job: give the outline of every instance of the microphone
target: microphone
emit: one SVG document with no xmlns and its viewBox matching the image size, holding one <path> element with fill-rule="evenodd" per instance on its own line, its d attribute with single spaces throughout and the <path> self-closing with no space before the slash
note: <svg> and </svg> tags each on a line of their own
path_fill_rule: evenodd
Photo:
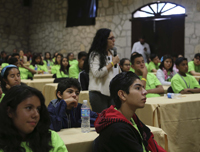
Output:
<svg viewBox="0 0 200 152">
<path fill-rule="evenodd" d="M 113 47 L 112 51 L 113 49 L 113 55 L 114 57 L 117 56 L 117 48 L 115 47 Z M 117 68 L 117 64 L 116 65 L 115 63 L 114 68 Z"/>
</svg>

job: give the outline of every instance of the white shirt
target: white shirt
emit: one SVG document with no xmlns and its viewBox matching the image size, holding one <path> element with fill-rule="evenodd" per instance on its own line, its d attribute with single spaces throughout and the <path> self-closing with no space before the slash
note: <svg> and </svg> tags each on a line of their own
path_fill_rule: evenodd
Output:
<svg viewBox="0 0 200 152">
<path fill-rule="evenodd" d="M 145 63 L 147 62 L 147 55 L 151 55 L 149 54 L 151 53 L 149 45 L 146 43 L 145 43 L 142 45 L 139 40 L 138 42 L 136 42 L 133 44 L 132 53 L 134 52 L 138 52 L 139 53 L 143 56 Z M 148 51 L 144 51 L 144 48 L 148 49 L 146 50 Z"/>
</svg>

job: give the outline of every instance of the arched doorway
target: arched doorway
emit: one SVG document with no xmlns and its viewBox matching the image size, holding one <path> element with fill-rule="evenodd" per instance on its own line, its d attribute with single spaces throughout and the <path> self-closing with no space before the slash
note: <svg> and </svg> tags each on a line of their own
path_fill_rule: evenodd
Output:
<svg viewBox="0 0 200 152">
<path fill-rule="evenodd" d="M 156 2 L 150 3 L 139 8 L 132 13 L 132 19 L 130 20 L 132 23 L 132 47 L 134 42 L 138 41 L 138 37 L 144 34 L 146 38 L 146 42 L 150 45 L 151 51 L 152 53 L 156 53 L 159 57 L 163 56 L 165 54 L 180 54 L 184 55 L 184 39 L 185 23 L 185 19 L 186 15 L 185 12 L 185 8 L 182 6 L 174 3 L 168 2 L 158 2 L 160 1 Z"/>
</svg>

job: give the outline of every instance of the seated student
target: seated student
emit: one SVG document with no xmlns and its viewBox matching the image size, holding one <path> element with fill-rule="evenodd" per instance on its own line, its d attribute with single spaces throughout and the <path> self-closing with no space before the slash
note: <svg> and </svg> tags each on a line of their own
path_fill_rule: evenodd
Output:
<svg viewBox="0 0 200 152">
<path fill-rule="evenodd" d="M 163 85 L 171 85 L 171 81 L 172 77 L 176 74 L 176 72 L 173 68 L 174 63 L 172 57 L 170 55 L 166 55 L 162 57 L 164 58 L 163 59 L 160 65 L 158 70 L 157 71 L 156 75 L 158 79 L 161 83 Z"/>
<path fill-rule="evenodd" d="M 5 59 L 4 63 L 1 64 L 1 68 L 2 70 L 5 66 L 9 65 L 8 61 L 12 56 L 11 55 L 7 55 Z"/>
<path fill-rule="evenodd" d="M 27 79 L 31 77 L 33 76 L 31 75 L 36 73 L 36 71 L 26 66 L 20 61 L 16 58 L 15 57 L 11 57 L 8 61 L 9 65 L 10 64 L 16 65 L 19 69 L 20 73 L 20 78 L 23 79 Z"/>
<path fill-rule="evenodd" d="M 43 61 L 46 66 L 52 66 L 53 64 L 53 62 L 51 58 L 51 53 L 49 52 L 45 52 L 45 56 Z"/>
<path fill-rule="evenodd" d="M 19 152 L 23 151 L 30 152 L 59 152 L 57 151 L 67 152 L 66 146 L 60 137 L 55 131 L 49 130 L 50 120 L 48 112 L 46 107 L 44 103 L 45 100 L 41 92 L 34 88 L 26 86 L 14 86 L 7 92 L 0 104 L 0 122 L 1 120 L 0 127 L 0 152 Z"/>
<path fill-rule="evenodd" d="M 164 90 L 160 82 L 157 78 L 153 73 L 149 73 L 148 74 L 147 69 L 145 65 L 144 60 L 142 55 L 138 53 L 135 53 L 137 54 L 131 56 L 131 61 L 132 65 L 131 65 L 134 70 L 135 70 L 135 74 L 137 74 L 140 78 L 142 80 L 143 84 L 144 85 L 146 90 L 147 90 L 147 94 L 146 97 L 157 97 L 161 96 L 158 94 L 164 94 Z"/>
<path fill-rule="evenodd" d="M 187 58 L 180 57 L 182 58 L 177 58 L 175 63 L 177 68 L 178 68 L 179 72 L 172 78 L 171 82 L 171 86 L 175 94 L 176 93 L 187 94 L 196 93 L 200 93 L 200 86 L 197 80 L 192 76 L 188 74 L 187 75 L 188 69 L 188 65 Z"/>
<path fill-rule="evenodd" d="M 155 54 L 151 54 L 150 58 L 151 60 L 149 63 L 148 68 L 148 72 L 157 72 L 158 68 L 159 70 L 160 61 L 157 55 Z"/>
<path fill-rule="evenodd" d="M 110 83 L 110 90 L 111 98 L 114 100 L 116 107 L 112 105 L 101 113 L 95 122 L 95 129 L 99 135 L 95 141 L 94 147 L 94 151 L 97 152 L 109 151 L 110 152 L 150 152 L 148 151 L 155 152 L 166 152 L 163 148 L 159 146 L 153 138 L 153 135 L 150 130 L 146 125 L 141 122 L 135 113 L 137 109 L 142 108 L 145 106 L 147 92 L 144 88 L 143 84 L 140 79 L 135 73 L 131 72 L 122 72 L 113 78 Z"/>
<path fill-rule="evenodd" d="M 68 77 L 69 73 L 69 68 L 70 66 L 66 57 L 63 57 L 61 60 L 61 66 L 59 70 L 58 70 L 56 74 L 56 78 L 64 78 Z"/>
<path fill-rule="evenodd" d="M 36 72 L 36 70 L 38 74 L 41 74 L 48 73 L 47 66 L 43 63 L 41 55 L 39 53 L 35 53 L 37 54 L 34 54 L 31 64 L 29 67 L 30 68 L 34 70 L 35 70 L 35 74 Z M 36 69 L 37 67 L 37 70 Z"/>
<path fill-rule="evenodd" d="M 56 56 L 58 55 L 58 52 L 54 52 L 53 59 L 52 57 L 53 64 L 56 60 Z"/>
<path fill-rule="evenodd" d="M 67 54 L 67 59 L 70 65 L 77 64 L 78 64 L 78 62 L 75 58 L 74 60 L 74 54 L 72 52 Z"/>
<path fill-rule="evenodd" d="M 27 62 L 27 58 L 24 54 L 24 52 L 25 51 L 21 50 L 19 52 L 20 57 L 20 61 L 23 63 L 26 63 Z"/>
<path fill-rule="evenodd" d="M 58 72 L 56 71 L 60 71 L 59 70 L 61 66 L 60 67 L 62 56 L 63 58 L 63 55 L 59 53 L 58 52 L 56 58 L 55 56 L 55 61 L 52 67 L 51 68 L 51 72 L 52 74 L 56 74 Z"/>
<path fill-rule="evenodd" d="M 188 65 L 188 73 L 194 76 L 200 76 L 200 53 L 197 53 L 196 55 L 195 53 L 194 60 L 189 62 Z"/>
<path fill-rule="evenodd" d="M 52 130 L 59 131 L 64 128 L 81 127 L 81 108 L 82 104 L 78 103 L 78 101 L 80 90 L 80 85 L 77 79 L 71 78 L 67 78 L 65 79 L 60 81 L 58 85 L 56 93 L 57 97 L 57 99 L 52 100 L 49 105 L 48 108 L 49 113 L 51 118 L 51 123 L 50 127 Z M 95 126 L 93 124 L 97 117 L 97 115 L 95 112 L 91 111 L 90 112 L 90 120 L 91 126 Z"/>
<path fill-rule="evenodd" d="M 71 65 L 69 69 L 69 76 L 70 78 L 74 78 L 78 79 L 79 74 L 82 70 L 83 68 L 84 62 L 87 56 L 87 53 L 85 52 L 79 52 L 78 55 L 78 63 Z"/>
<path fill-rule="evenodd" d="M 127 58 L 122 58 L 120 61 L 120 67 L 122 72 L 126 72 L 130 71 L 130 60 Z"/>
</svg>

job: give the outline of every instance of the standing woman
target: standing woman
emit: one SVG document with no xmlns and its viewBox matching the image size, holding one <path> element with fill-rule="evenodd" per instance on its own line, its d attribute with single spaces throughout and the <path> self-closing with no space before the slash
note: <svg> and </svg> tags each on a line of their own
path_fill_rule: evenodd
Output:
<svg viewBox="0 0 200 152">
<path fill-rule="evenodd" d="M 173 58 L 169 55 L 165 55 L 164 57 L 163 55 L 163 59 L 160 65 L 158 70 L 157 71 L 156 75 L 158 79 L 161 83 L 163 85 L 168 85 L 170 86 L 171 84 L 171 80 L 172 78 L 176 73 L 175 69 L 174 71 L 173 68 L 174 63 Z"/>
<path fill-rule="evenodd" d="M 68 62 L 67 57 L 63 57 L 61 60 L 61 66 L 59 70 L 58 70 L 56 74 L 56 78 L 64 78 L 69 77 L 69 68 L 70 66 Z"/>
<path fill-rule="evenodd" d="M 119 57 L 117 56 L 114 57 L 112 53 L 111 54 L 111 50 L 114 46 L 115 40 L 115 38 L 111 30 L 103 28 L 98 30 L 94 38 L 86 60 L 84 64 L 84 68 L 87 73 L 89 73 L 89 95 L 90 101 L 92 108 L 92 110 L 99 113 L 103 110 L 107 108 L 115 102 L 111 101 L 109 89 L 109 84 L 112 78 L 119 73 L 120 70 L 118 65 L 119 61 Z M 113 66 L 116 65 L 116 67 Z"/>
<path fill-rule="evenodd" d="M 128 58 L 124 58 L 120 60 L 120 67 L 122 72 L 128 72 L 130 69 L 130 60 Z"/>
<path fill-rule="evenodd" d="M 61 61 L 61 60 L 63 56 L 62 54 L 58 53 L 55 59 L 55 61 L 52 67 L 51 68 L 51 72 L 52 74 L 56 74 L 58 70 L 59 70 L 61 66 L 60 67 Z"/>
<path fill-rule="evenodd" d="M 7 92 L 0 104 L 0 152 L 23 152 L 27 151 L 28 152 L 56 152 L 58 151 L 67 152 L 66 146 L 64 144 L 62 140 L 56 132 L 49 130 L 50 122 L 50 118 L 46 107 L 44 103 L 44 98 L 41 92 L 34 88 L 26 86 L 14 86 Z"/>
</svg>

